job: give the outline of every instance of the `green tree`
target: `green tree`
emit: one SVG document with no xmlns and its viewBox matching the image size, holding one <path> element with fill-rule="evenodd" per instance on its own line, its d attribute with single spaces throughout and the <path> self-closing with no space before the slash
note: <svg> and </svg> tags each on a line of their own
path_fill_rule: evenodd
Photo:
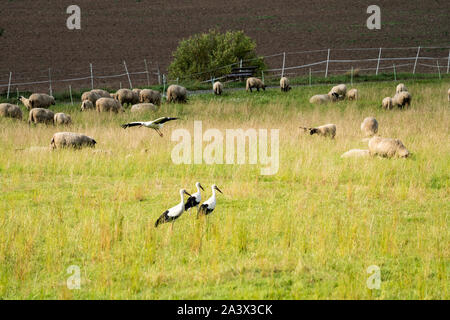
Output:
<svg viewBox="0 0 450 320">
<path fill-rule="evenodd" d="M 243 63 L 244 66 L 254 66 L 258 67 L 257 71 L 265 70 L 265 65 L 262 57 L 258 57 L 255 51 L 256 45 L 255 41 L 245 35 L 243 31 L 230 31 L 223 33 L 213 29 L 206 33 L 198 34 L 183 40 L 179 44 L 177 50 L 173 53 L 174 59 L 169 68 L 169 77 L 173 79 L 175 78 L 201 80 L 207 80 L 213 77 L 219 77 L 230 73 L 233 67 L 237 67 L 240 60 L 250 60 Z"/>
</svg>

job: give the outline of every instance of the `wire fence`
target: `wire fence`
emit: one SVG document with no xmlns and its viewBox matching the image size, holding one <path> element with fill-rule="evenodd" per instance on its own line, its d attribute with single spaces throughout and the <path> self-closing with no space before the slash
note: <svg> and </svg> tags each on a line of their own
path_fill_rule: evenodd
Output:
<svg viewBox="0 0 450 320">
<path fill-rule="evenodd" d="M 170 84 L 192 81 L 201 76 L 208 79 L 200 83 L 212 83 L 218 80 L 228 80 L 226 75 L 217 78 L 212 75 L 225 68 L 245 66 L 257 59 L 263 59 L 269 68 L 256 75 L 264 80 L 278 78 L 283 76 L 296 77 L 303 76 L 322 75 L 326 78 L 332 75 L 361 73 L 379 75 L 380 73 L 393 72 L 394 75 L 401 72 L 414 73 L 425 73 L 448 74 L 450 70 L 450 46 L 436 47 L 418 47 L 330 49 L 326 49 L 276 53 L 248 60 L 243 60 L 214 69 L 185 75 L 181 78 L 175 79 L 168 79 L 166 75 L 160 71 L 159 65 L 149 62 L 145 59 L 128 64 L 124 60 L 122 64 L 115 64 L 103 66 L 95 66 L 91 63 L 84 68 L 79 67 L 68 70 L 57 70 L 49 68 L 43 70 L 35 69 L 24 72 L 4 71 L 0 72 L 0 92 L 6 93 L 7 98 L 22 91 L 48 91 L 51 96 L 55 90 L 66 91 L 75 89 L 98 88 L 107 88 L 111 89 L 141 87 L 156 85 L 161 85 L 165 89 Z"/>
</svg>

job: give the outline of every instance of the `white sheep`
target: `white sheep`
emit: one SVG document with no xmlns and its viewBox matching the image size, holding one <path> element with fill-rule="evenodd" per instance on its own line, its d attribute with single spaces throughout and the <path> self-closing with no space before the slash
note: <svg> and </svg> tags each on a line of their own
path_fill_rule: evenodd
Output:
<svg viewBox="0 0 450 320">
<path fill-rule="evenodd" d="M 332 87 L 332 88 L 329 93 L 331 94 L 336 93 L 339 99 L 341 99 L 345 98 L 347 90 L 347 88 L 345 84 L 339 84 L 339 85 Z"/>
<path fill-rule="evenodd" d="M 151 103 L 140 103 L 132 106 L 130 111 L 133 112 L 141 112 L 152 111 L 156 111 L 158 107 Z"/>
<path fill-rule="evenodd" d="M 115 93 L 114 98 L 115 99 L 120 102 L 121 105 L 124 106 L 127 104 L 131 105 L 135 104 L 139 102 L 139 94 L 137 91 L 133 91 L 129 89 L 120 89 Z"/>
<path fill-rule="evenodd" d="M 407 157 L 411 154 L 399 139 L 385 138 L 375 136 L 369 140 L 368 147 L 369 145 L 369 151 L 372 156 L 377 155 L 390 158 L 395 156 L 396 157 Z"/>
<path fill-rule="evenodd" d="M 361 124 L 361 130 L 366 137 L 369 137 L 375 135 L 378 131 L 378 121 L 373 117 L 366 117 Z"/>
<path fill-rule="evenodd" d="M 101 89 L 93 89 L 90 91 L 96 94 L 100 97 L 111 97 L 109 92 L 106 91 Z"/>
<path fill-rule="evenodd" d="M 54 116 L 54 124 L 57 125 L 68 125 L 72 123 L 72 120 L 70 115 L 63 113 L 56 113 Z"/>
<path fill-rule="evenodd" d="M 289 84 L 289 81 L 287 77 L 282 77 L 280 80 L 280 87 L 282 92 L 289 92 L 287 91 L 291 90 L 291 88 Z"/>
<path fill-rule="evenodd" d="M 214 82 L 213 86 L 213 90 L 215 95 L 221 95 L 223 91 L 223 84 L 221 82 L 217 81 L 215 82 Z"/>
<path fill-rule="evenodd" d="M 315 95 L 310 98 L 309 102 L 313 104 L 322 104 L 330 102 L 335 102 L 338 100 L 338 96 L 337 93 L 330 93 L 326 94 L 321 94 Z"/>
<path fill-rule="evenodd" d="M 172 85 L 168 87 L 167 92 L 167 102 L 170 103 L 172 102 L 177 103 L 177 102 L 186 103 L 187 101 L 187 92 L 186 88 L 183 87 L 178 85 Z"/>
<path fill-rule="evenodd" d="M 320 136 L 327 137 L 331 137 L 333 140 L 336 134 L 336 125 L 334 124 L 327 124 L 317 127 L 313 128 L 303 127 L 299 127 L 305 130 L 303 131 L 309 131 L 310 133 L 310 135 L 316 134 Z"/>
<path fill-rule="evenodd" d="M 246 84 L 246 91 L 248 91 L 252 92 L 252 88 L 256 88 L 258 92 L 262 89 L 265 91 L 265 86 L 263 82 L 259 79 L 255 77 L 251 77 L 247 79 Z"/>
<path fill-rule="evenodd" d="M 346 95 L 347 95 L 347 99 L 350 100 L 358 100 L 358 90 L 355 88 L 353 88 L 348 91 Z"/>
<path fill-rule="evenodd" d="M 385 97 L 382 101 L 382 108 L 389 110 L 393 108 L 393 99 L 390 97 Z"/>
<path fill-rule="evenodd" d="M 140 98 L 139 102 L 142 103 L 151 103 L 159 106 L 161 103 L 161 93 L 158 91 L 150 89 L 142 89 L 140 93 Z"/>
<path fill-rule="evenodd" d="M 25 106 L 28 110 L 30 110 L 34 108 L 47 108 L 51 106 L 51 105 L 55 105 L 55 101 L 54 97 L 46 94 L 40 93 L 33 93 L 28 99 L 22 96 L 19 99 Z"/>
<path fill-rule="evenodd" d="M 394 107 L 395 106 L 397 106 L 400 108 L 404 108 L 404 107 L 408 108 L 409 107 L 411 103 L 412 97 L 410 93 L 406 91 L 403 91 L 397 94 L 392 98 Z"/>
<path fill-rule="evenodd" d="M 341 155 L 341 158 L 350 158 L 355 157 L 353 158 L 367 157 L 370 155 L 369 150 L 357 149 L 352 149 L 348 151 Z"/>
<path fill-rule="evenodd" d="M 32 123 L 36 124 L 41 123 L 50 124 L 54 124 L 54 113 L 50 110 L 43 108 L 34 108 L 30 110 L 29 115 L 28 123 L 30 124 Z"/>
<path fill-rule="evenodd" d="M 65 148 L 70 147 L 78 149 L 84 147 L 82 146 L 94 147 L 97 142 L 92 138 L 88 136 L 81 134 L 69 132 L 59 132 L 54 134 L 51 140 L 51 149 L 61 148 Z"/>
<path fill-rule="evenodd" d="M 83 111 L 95 109 L 95 105 L 91 102 L 93 101 L 87 100 L 85 100 L 82 102 L 81 109 L 79 110 Z"/>
<path fill-rule="evenodd" d="M 112 112 L 116 113 L 124 111 L 121 104 L 118 100 L 110 98 L 101 98 L 97 100 L 96 104 L 96 108 L 97 112 Z"/>
<path fill-rule="evenodd" d="M 13 118 L 21 120 L 23 116 L 22 112 L 19 106 L 7 103 L 1 103 L 0 106 L 0 117 L 6 117 Z"/>
<path fill-rule="evenodd" d="M 397 85 L 396 90 L 396 94 L 397 94 L 401 92 L 407 92 L 408 90 L 406 86 L 402 83 L 401 83 Z"/>
<path fill-rule="evenodd" d="M 101 98 L 100 94 L 99 93 L 92 90 L 90 91 L 84 92 L 81 97 L 81 101 L 84 102 L 84 101 L 88 101 L 92 102 L 93 105 L 95 105 L 96 101 Z"/>
</svg>

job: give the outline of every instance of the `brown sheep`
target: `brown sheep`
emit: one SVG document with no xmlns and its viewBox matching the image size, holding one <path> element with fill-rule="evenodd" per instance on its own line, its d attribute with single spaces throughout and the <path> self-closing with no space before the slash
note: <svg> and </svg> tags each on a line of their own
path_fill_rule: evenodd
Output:
<svg viewBox="0 0 450 320">
<path fill-rule="evenodd" d="M 259 79 L 255 77 L 251 77 L 247 79 L 246 84 L 246 91 L 248 91 L 252 92 L 252 88 L 256 88 L 258 92 L 262 89 L 265 91 L 265 86 L 263 82 Z"/>
<path fill-rule="evenodd" d="M 140 93 L 140 98 L 139 102 L 142 103 L 151 103 L 159 106 L 161 103 L 161 96 L 160 92 L 155 90 L 149 89 L 143 89 Z"/>
<path fill-rule="evenodd" d="M 126 104 L 130 105 L 130 106 L 139 102 L 139 94 L 135 91 L 133 91 L 129 89 L 120 89 L 115 93 L 114 98 L 118 101 L 119 101 L 122 106 L 125 106 Z"/>
<path fill-rule="evenodd" d="M 55 101 L 54 97 L 46 94 L 40 93 L 33 93 L 27 100 L 25 97 L 21 96 L 19 99 L 25 106 L 28 110 L 30 110 L 34 108 L 47 108 L 51 106 L 51 105 L 55 105 Z"/>
<path fill-rule="evenodd" d="M 378 131 L 378 121 L 373 117 L 366 117 L 361 124 L 361 130 L 366 137 L 369 137 L 375 135 Z"/>
<path fill-rule="evenodd" d="M 299 127 L 305 130 L 303 131 L 309 131 L 310 133 L 310 135 L 316 134 L 320 136 L 327 137 L 331 137 L 333 140 L 336 134 L 336 125 L 334 124 L 327 124 L 325 125 L 313 128 L 303 127 Z"/>
<path fill-rule="evenodd" d="M 28 123 L 30 124 L 32 123 L 36 124 L 40 123 L 49 124 L 54 124 L 54 113 L 50 110 L 43 108 L 34 108 L 30 110 L 29 115 Z"/>
<path fill-rule="evenodd" d="M 393 101 L 393 105 L 397 106 L 400 108 L 409 108 L 411 103 L 412 97 L 410 93 L 406 91 L 402 91 L 394 96 L 392 99 Z"/>
<path fill-rule="evenodd" d="M 1 104 L 0 105 L 0 117 L 6 117 L 13 118 L 21 120 L 23 116 L 22 113 L 22 112 L 19 106 L 7 103 L 3 103 Z"/>
<path fill-rule="evenodd" d="M 186 103 L 187 101 L 187 92 L 186 88 L 183 87 L 178 85 L 172 85 L 168 87 L 167 92 L 167 102 L 170 103 L 172 102 L 177 103 L 177 102 Z"/>
<path fill-rule="evenodd" d="M 85 135 L 76 133 L 68 132 L 59 132 L 54 134 L 51 140 L 51 149 L 61 148 L 65 148 L 70 147 L 78 149 L 82 148 L 83 146 L 94 147 L 97 142 L 92 138 Z"/>
<path fill-rule="evenodd" d="M 84 100 L 82 103 L 80 111 L 92 110 L 95 109 L 95 105 L 91 102 L 93 101 L 88 100 Z"/>
<path fill-rule="evenodd" d="M 54 116 L 54 124 L 57 125 L 68 125 L 72 123 L 72 119 L 71 119 L 70 115 L 64 114 L 66 113 L 56 113 Z"/>
<path fill-rule="evenodd" d="M 124 111 L 119 101 L 111 98 L 101 98 L 97 100 L 96 104 L 96 108 L 97 112 L 111 112 L 118 113 L 119 111 L 123 112 Z"/>
</svg>

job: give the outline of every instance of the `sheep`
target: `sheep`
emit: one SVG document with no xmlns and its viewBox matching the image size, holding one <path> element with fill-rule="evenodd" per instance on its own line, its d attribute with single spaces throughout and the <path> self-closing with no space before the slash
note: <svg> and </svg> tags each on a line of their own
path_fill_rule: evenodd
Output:
<svg viewBox="0 0 450 320">
<path fill-rule="evenodd" d="M 92 90 L 90 91 L 84 92 L 81 97 L 81 101 L 83 102 L 85 101 L 89 101 L 93 104 L 91 105 L 95 105 L 96 101 L 101 98 L 100 94 L 99 93 Z"/>
<path fill-rule="evenodd" d="M 6 117 L 13 118 L 17 119 L 22 120 L 22 112 L 19 106 L 7 103 L 1 103 L 0 106 L 0 117 Z"/>
<path fill-rule="evenodd" d="M 339 99 L 342 99 L 346 96 L 347 88 L 345 84 L 339 84 L 339 85 L 332 87 L 332 88 L 329 93 L 334 94 L 332 93 L 336 93 Z"/>
<path fill-rule="evenodd" d="M 404 158 L 409 157 L 410 153 L 400 140 L 396 139 L 388 138 L 384 138 L 376 136 L 369 140 L 368 147 L 369 145 L 369 151 L 371 156 L 378 155 L 384 157 L 390 158 L 395 156 L 396 157 L 400 157 Z"/>
<path fill-rule="evenodd" d="M 289 92 L 287 91 L 291 90 L 291 88 L 289 84 L 289 81 L 287 77 L 282 77 L 280 80 L 280 87 L 282 92 Z"/>
<path fill-rule="evenodd" d="M 186 103 L 187 101 L 187 92 L 186 88 L 183 87 L 178 85 L 172 85 L 168 87 L 167 92 L 167 101 L 168 103 L 175 102 L 179 102 Z"/>
<path fill-rule="evenodd" d="M 83 111 L 95 109 L 95 105 L 89 100 L 85 100 L 84 102 L 83 100 L 80 111 Z"/>
<path fill-rule="evenodd" d="M 265 91 L 265 86 L 263 82 L 259 79 L 255 77 L 251 77 L 247 79 L 246 84 L 246 91 L 248 91 L 252 92 L 252 88 L 256 88 L 258 92 L 262 89 Z"/>
<path fill-rule="evenodd" d="M 159 106 L 161 103 L 161 96 L 160 92 L 155 90 L 149 89 L 142 89 L 140 93 L 140 97 L 139 102 L 142 103 L 151 103 Z"/>
<path fill-rule="evenodd" d="M 120 89 L 115 93 L 114 98 L 115 100 L 119 101 L 122 106 L 126 104 L 132 105 L 138 103 L 139 101 L 139 94 L 135 91 L 133 91 L 129 89 Z"/>
<path fill-rule="evenodd" d="M 157 108 L 154 104 L 150 103 L 139 103 L 141 104 L 136 104 L 132 106 L 130 111 L 133 112 L 139 112 L 152 111 L 156 111 L 157 109 Z"/>
<path fill-rule="evenodd" d="M 28 99 L 22 96 L 20 96 L 19 100 L 23 103 L 28 110 L 30 110 L 34 108 L 47 108 L 51 106 L 51 105 L 55 105 L 55 101 L 54 97 L 46 94 L 40 93 L 33 93 Z"/>
<path fill-rule="evenodd" d="M 370 155 L 369 150 L 357 149 L 352 149 L 348 151 L 341 155 L 341 158 L 345 158 L 356 157 L 358 158 L 363 157 L 367 157 Z"/>
<path fill-rule="evenodd" d="M 57 125 L 68 125 L 72 123 L 72 121 L 71 116 L 64 113 L 56 113 L 54 116 L 54 124 Z"/>
<path fill-rule="evenodd" d="M 213 90 L 215 95 L 221 95 L 223 91 L 223 87 L 224 87 L 222 83 L 218 81 L 213 84 Z"/>
<path fill-rule="evenodd" d="M 92 89 L 94 90 L 89 91 L 94 93 L 97 94 L 100 98 L 102 97 L 106 97 L 110 98 L 111 97 L 109 92 L 106 91 L 101 89 Z"/>
<path fill-rule="evenodd" d="M 348 91 L 346 95 L 348 100 L 358 100 L 358 90 L 354 88 Z"/>
<path fill-rule="evenodd" d="M 373 117 L 366 117 L 361 124 L 361 130 L 366 137 L 369 137 L 375 135 L 378 131 L 378 121 Z"/>
<path fill-rule="evenodd" d="M 393 99 L 390 97 L 385 97 L 382 101 L 382 108 L 389 110 L 393 108 Z"/>
<path fill-rule="evenodd" d="M 303 131 L 309 131 L 310 133 L 310 135 L 316 134 L 320 136 L 327 137 L 331 137 L 333 140 L 336 134 L 336 125 L 334 124 L 328 124 L 317 127 L 313 128 L 301 127 L 299 127 L 305 130 Z"/>
<path fill-rule="evenodd" d="M 59 132 L 54 134 L 51 140 L 51 145 L 50 143 L 52 149 L 71 147 L 78 149 L 84 146 L 95 147 L 96 141 L 92 138 L 88 136 L 81 134 L 69 132 Z"/>
<path fill-rule="evenodd" d="M 30 124 L 32 123 L 36 124 L 41 123 L 50 124 L 54 124 L 54 113 L 50 110 L 43 108 L 34 108 L 30 110 L 29 115 L 28 123 Z"/>
<path fill-rule="evenodd" d="M 133 88 L 135 89 L 132 89 L 133 95 L 133 99 L 132 104 L 136 104 L 140 102 L 140 94 L 142 90 L 137 88 Z"/>
<path fill-rule="evenodd" d="M 97 112 L 111 112 L 118 113 L 119 111 L 123 112 L 124 111 L 121 104 L 118 100 L 110 98 L 101 98 L 97 100 L 96 104 L 96 108 Z"/>
<path fill-rule="evenodd" d="M 404 108 L 404 107 L 408 108 L 409 107 L 411 103 L 412 97 L 410 93 L 406 91 L 402 91 L 394 96 L 392 99 L 393 101 L 393 105 L 397 106 L 400 108 Z"/>
<path fill-rule="evenodd" d="M 397 85 L 396 90 L 396 94 L 397 94 L 401 92 L 408 92 L 408 90 L 404 84 L 402 83 L 401 83 Z"/>
<path fill-rule="evenodd" d="M 323 94 L 315 95 L 310 98 L 309 102 L 313 104 L 321 104 L 331 102 L 335 102 L 338 100 L 338 96 L 337 93 L 331 93 L 327 94 Z"/>
</svg>

